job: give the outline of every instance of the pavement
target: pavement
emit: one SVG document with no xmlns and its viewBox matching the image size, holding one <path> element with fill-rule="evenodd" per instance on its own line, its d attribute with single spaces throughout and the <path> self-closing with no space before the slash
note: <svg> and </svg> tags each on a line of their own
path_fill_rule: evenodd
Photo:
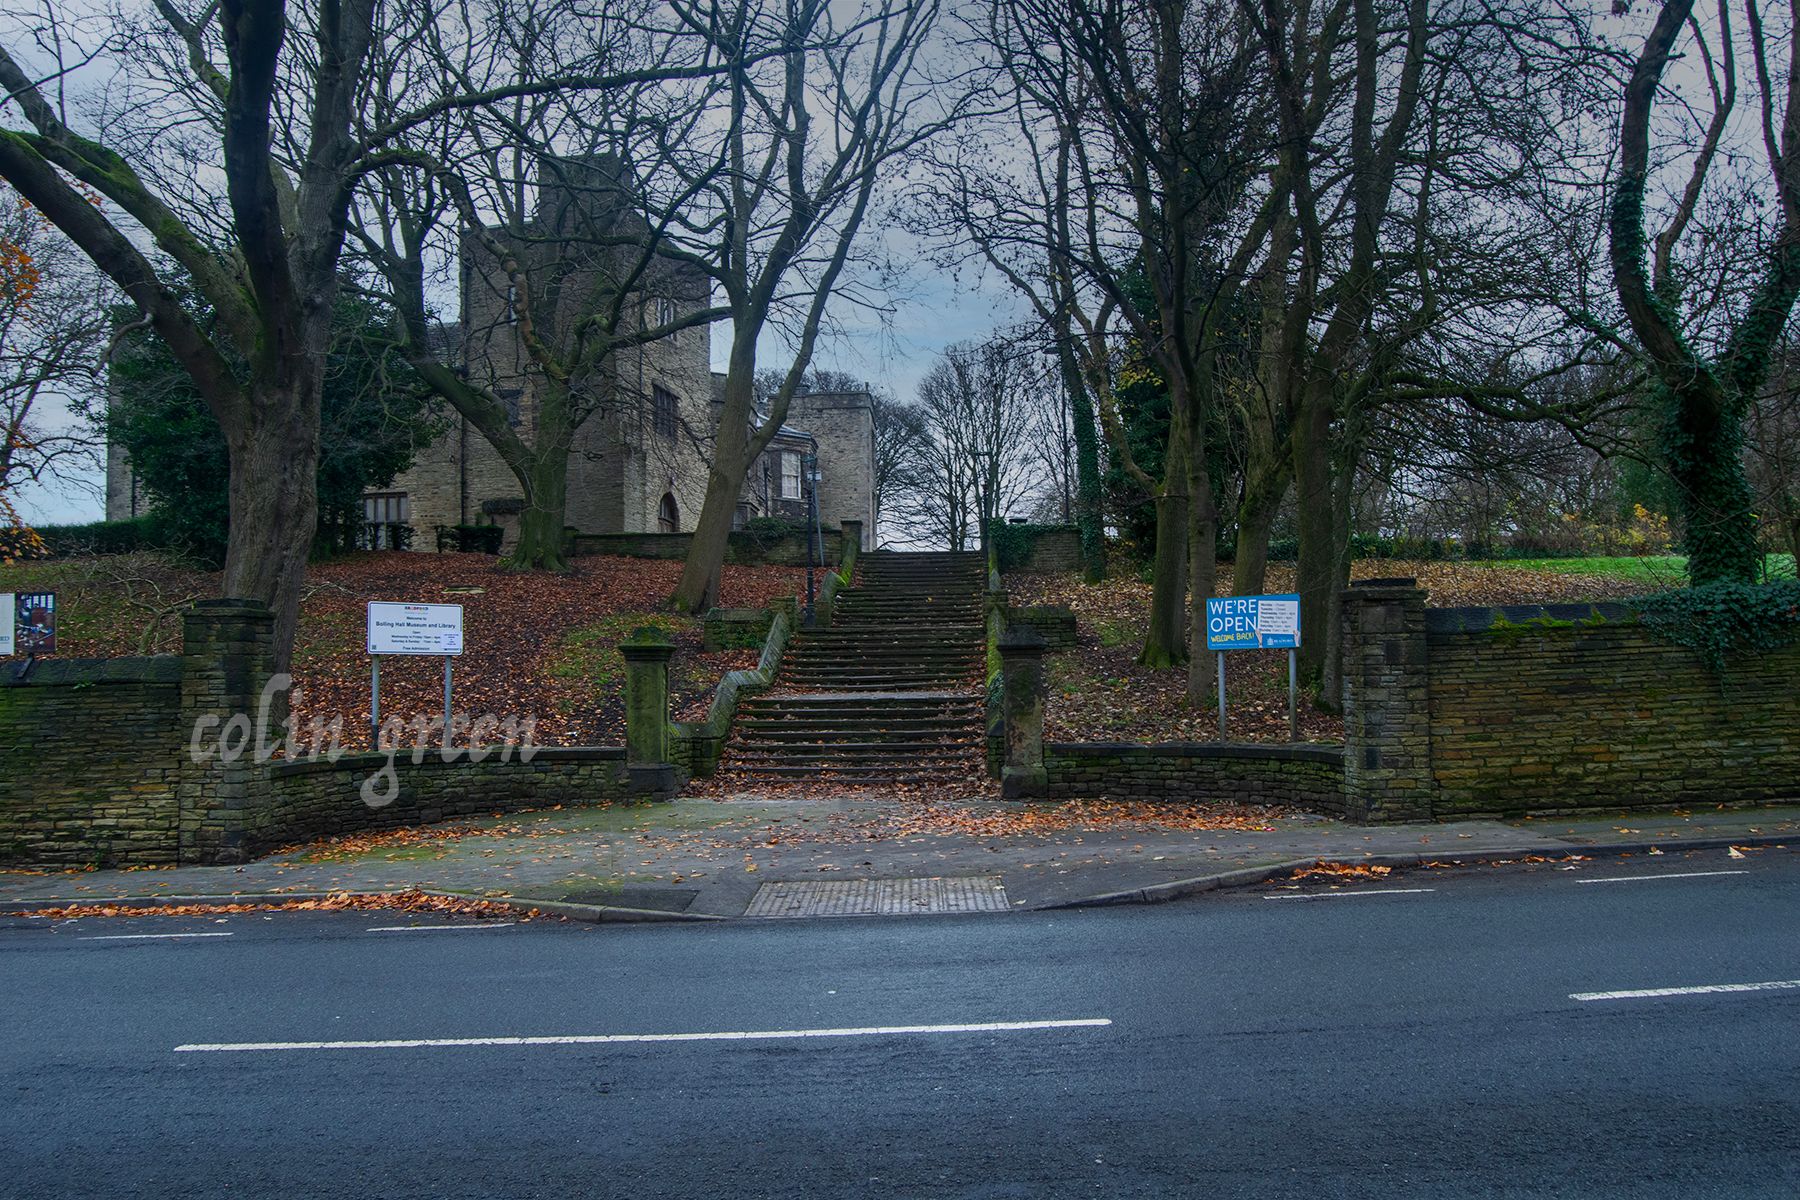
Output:
<svg viewBox="0 0 1800 1200">
<path fill-rule="evenodd" d="M 1496 867 L 1222 891 L 1181 904 L 958 917 L 606 926 L 378 912 L 168 915 L 149 920 L 0 918 L 0 1197 L 215 1197 L 565 1200 L 569 1197 L 986 1200 L 1285 1197 L 1404 1200 L 1480 1197 L 1682 1200 L 1800 1195 L 1800 853 L 1720 849 Z"/>
<path fill-rule="evenodd" d="M 1260 883 L 1321 861 L 1393 867 L 1800 843 L 1800 807 L 1645 810 L 1520 820 L 1360 826 L 1305 813 L 1159 806 L 942 802 L 853 794 L 832 799 L 690 798 L 662 804 L 552 809 L 324 842 L 238 866 L 48 872 L 0 871 L 0 911 L 83 903 L 204 898 L 238 901 L 416 890 L 503 901 L 589 920 L 711 920 L 756 917 L 1035 910 L 1168 900 L 1218 888 Z"/>
</svg>

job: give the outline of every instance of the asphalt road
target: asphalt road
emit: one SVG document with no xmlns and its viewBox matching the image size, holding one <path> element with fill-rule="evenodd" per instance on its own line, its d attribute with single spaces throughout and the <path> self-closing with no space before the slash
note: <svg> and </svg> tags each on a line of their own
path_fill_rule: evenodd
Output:
<svg viewBox="0 0 1800 1200">
<path fill-rule="evenodd" d="M 0 1196 L 466 1197 L 1794 1196 L 1800 1179 L 1800 854 L 1770 849 L 1737 861 L 1717 852 L 1511 869 L 1411 873 L 1333 891 L 1260 889 L 1160 907 L 978 917 L 607 927 L 533 923 L 472 929 L 384 913 L 0 922 Z M 1758 982 L 1789 987 L 1639 997 L 1612 993 Z M 659 1041 L 644 1034 L 783 1034 Z M 1050 1027 L 941 1028 L 1088 1021 Z"/>
</svg>

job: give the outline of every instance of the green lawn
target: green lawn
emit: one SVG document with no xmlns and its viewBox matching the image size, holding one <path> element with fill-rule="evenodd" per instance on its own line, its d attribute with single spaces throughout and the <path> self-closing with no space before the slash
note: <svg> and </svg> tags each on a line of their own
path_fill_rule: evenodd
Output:
<svg viewBox="0 0 1800 1200">
<path fill-rule="evenodd" d="M 1632 557 L 1594 557 L 1496 560 L 1492 566 L 1541 571 L 1560 574 L 1595 575 L 1642 581 L 1654 585 L 1680 586 L 1686 582 L 1684 555 Z M 1767 571 L 1772 578 L 1795 578 L 1795 560 L 1792 554 L 1773 554 L 1767 558 Z"/>
</svg>

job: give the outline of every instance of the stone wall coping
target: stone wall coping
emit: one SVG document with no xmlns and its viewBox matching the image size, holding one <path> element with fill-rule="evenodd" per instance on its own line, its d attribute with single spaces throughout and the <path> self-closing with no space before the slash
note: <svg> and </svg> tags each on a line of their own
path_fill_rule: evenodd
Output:
<svg viewBox="0 0 1800 1200">
<path fill-rule="evenodd" d="M 148 657 L 97 658 L 46 658 L 35 661 L 23 681 L 16 677 L 23 660 L 0 662 L 0 687 L 75 686 L 94 684 L 131 684 L 154 683 L 177 684 L 181 681 L 182 657 L 175 655 L 159 655 Z"/>
<path fill-rule="evenodd" d="M 1608 602 L 1438 608 L 1426 608 L 1425 613 L 1426 630 L 1433 633 L 1480 632 L 1491 629 L 1502 620 L 1507 624 L 1520 625 L 1536 622 L 1581 623 L 1590 626 L 1609 623 L 1638 624 L 1638 612 L 1628 605 Z"/>
<path fill-rule="evenodd" d="M 1154 758 L 1158 757 L 1309 762 L 1342 768 L 1344 750 L 1341 746 L 1311 743 L 1283 744 L 1171 742 L 1161 743 L 1093 743 L 1047 743 L 1044 748 L 1046 756 L 1056 755 L 1085 758 Z"/>
<path fill-rule="evenodd" d="M 270 764 L 274 777 L 285 778 L 333 771 L 378 770 L 385 767 L 390 757 L 389 752 L 364 752 L 342 756 L 334 762 L 328 759 L 276 760 Z M 501 747 L 490 746 L 481 762 L 472 764 L 467 761 L 468 749 L 459 747 L 448 762 L 444 760 L 441 749 L 428 747 L 423 752 L 420 763 L 413 763 L 414 748 L 402 748 L 392 754 L 396 767 L 454 769 L 473 767 L 479 769 L 489 764 L 501 764 Z M 539 746 L 534 749 L 528 767 L 536 763 L 624 762 L 627 753 L 623 746 L 586 747 L 557 747 Z M 505 761 L 505 765 L 520 763 L 517 747 L 512 747 Z"/>
</svg>

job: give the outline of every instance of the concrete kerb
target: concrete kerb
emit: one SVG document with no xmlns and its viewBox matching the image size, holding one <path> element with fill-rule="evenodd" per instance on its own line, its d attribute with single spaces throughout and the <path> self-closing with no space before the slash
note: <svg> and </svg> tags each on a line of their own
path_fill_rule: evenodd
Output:
<svg viewBox="0 0 1800 1200">
<path fill-rule="evenodd" d="M 1569 843 L 1559 846 L 1542 845 L 1442 854 L 1411 852 L 1338 857 L 1314 856 L 1285 860 L 1263 866 L 1233 870 L 1044 905 L 1043 911 L 1133 904 L 1158 904 L 1215 890 L 1252 886 L 1325 862 L 1413 869 L 1431 863 L 1457 866 L 1519 859 L 1529 856 L 1621 857 L 1655 850 L 1668 853 L 1736 847 L 1759 848 L 1780 847 L 1799 840 L 1792 834 L 1707 838 L 1651 840 L 1588 845 Z"/>
<path fill-rule="evenodd" d="M 1736 847 L 1757 848 L 1783 847 L 1800 840 L 1792 834 L 1659 839 L 1586 845 L 1576 843 L 1542 844 L 1450 853 L 1408 852 L 1334 856 L 1309 856 L 1036 906 L 1036 912 L 1136 904 L 1159 904 L 1212 891 L 1253 886 L 1289 875 L 1323 861 L 1406 869 L 1436 863 L 1457 866 L 1520 859 L 1528 856 L 1605 858 L 1647 853 L 1653 849 L 1668 853 Z M 341 890 L 118 897 L 114 898 L 72 897 L 0 901 L 0 916 L 60 907 L 150 909 L 182 905 L 278 905 L 288 902 L 320 901 L 343 896 L 359 898 L 392 897 L 393 890 Z M 416 889 L 421 896 L 487 904 L 522 914 L 535 913 L 589 923 L 682 923 L 763 919 L 702 914 L 431 889 Z"/>
<path fill-rule="evenodd" d="M 0 915 L 30 913 L 45 909 L 74 908 L 152 909 L 186 905 L 273 905 L 348 897 L 360 899 L 391 897 L 398 893 L 390 890 L 337 890 L 326 892 L 281 892 L 144 896 L 109 898 L 85 897 L 0 901 Z M 475 902 L 506 909 L 522 915 L 532 912 L 592 923 L 645 922 L 708 922 L 729 919 L 710 914 L 691 914 L 621 906 L 595 905 L 432 889 L 413 889 L 410 893 L 429 898 Z"/>
</svg>

